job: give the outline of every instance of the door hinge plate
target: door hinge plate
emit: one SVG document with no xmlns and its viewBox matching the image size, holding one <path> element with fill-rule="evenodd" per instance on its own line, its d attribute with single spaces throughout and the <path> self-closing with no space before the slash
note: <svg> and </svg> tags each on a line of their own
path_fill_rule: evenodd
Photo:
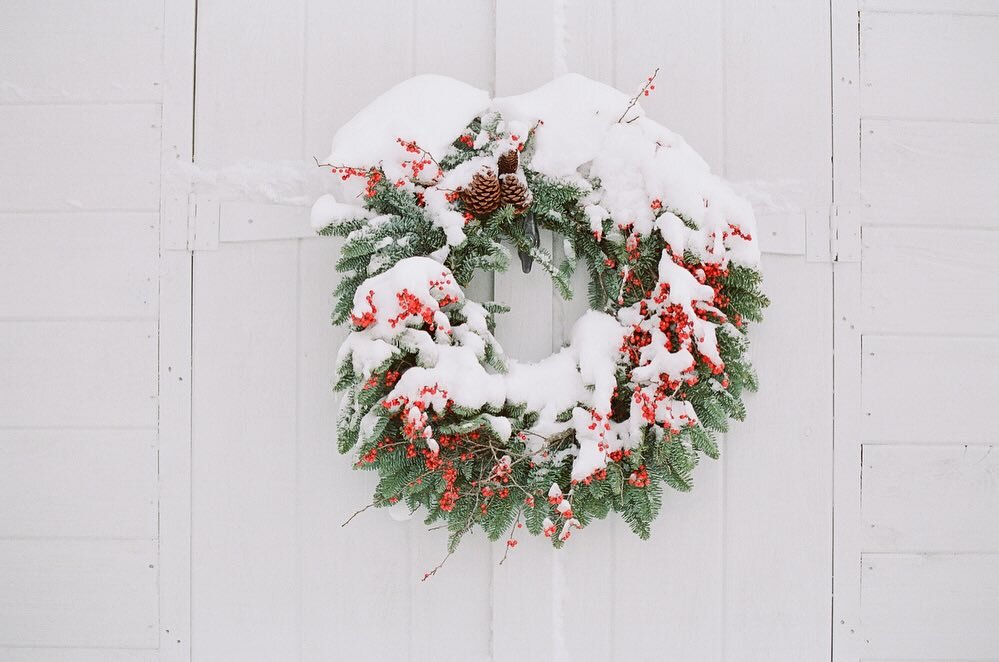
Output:
<svg viewBox="0 0 999 662">
<path fill-rule="evenodd" d="M 862 251 L 861 232 L 861 209 L 857 206 L 835 205 L 830 208 L 829 224 L 832 261 L 846 263 L 860 263 Z"/>
<path fill-rule="evenodd" d="M 219 242 L 220 208 L 220 202 L 216 199 L 209 197 L 190 194 L 188 204 L 188 235 L 187 246 L 189 251 L 208 250 L 217 250 Z"/>
</svg>

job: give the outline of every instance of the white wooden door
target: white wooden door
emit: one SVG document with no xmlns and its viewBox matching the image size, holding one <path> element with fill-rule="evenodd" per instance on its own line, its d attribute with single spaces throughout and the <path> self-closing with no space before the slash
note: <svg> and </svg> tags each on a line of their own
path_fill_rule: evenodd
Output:
<svg viewBox="0 0 999 662">
<path fill-rule="evenodd" d="M 264 204 L 283 195 L 273 181 L 243 187 L 242 202 L 224 199 L 216 210 L 210 188 L 201 187 L 210 237 L 194 261 L 193 547 L 192 606 L 194 659 L 415 660 L 754 660 L 828 659 L 830 645 L 832 293 L 827 234 L 830 181 L 828 6 L 790 2 L 771 5 L 616 2 L 411 2 L 383 5 L 300 1 L 281 3 L 199 2 L 195 158 L 199 166 L 231 175 L 238 160 L 303 160 L 325 153 L 334 129 L 383 89 L 417 72 L 440 72 L 502 94 L 527 90 L 568 69 L 629 89 L 660 65 L 659 93 L 645 104 L 653 115 L 684 134 L 717 170 L 734 179 L 779 182 L 762 208 L 768 289 L 775 302 L 753 350 L 765 391 L 750 401 L 751 419 L 726 438 L 722 460 L 699 467 L 695 492 L 670 495 L 651 542 L 639 542 L 617 521 L 591 526 L 578 543 L 555 555 L 542 541 L 525 541 L 502 567 L 496 566 L 500 551 L 481 538 L 468 540 L 439 576 L 421 585 L 418 578 L 442 556 L 443 537 L 377 512 L 365 513 L 344 530 L 339 523 L 366 499 L 371 476 L 354 473 L 333 447 L 332 360 L 344 332 L 328 325 L 337 244 L 327 239 L 301 238 L 306 209 Z M 543 274 L 506 273 L 478 286 L 518 305 L 499 328 L 505 347 L 522 358 L 542 357 L 560 344 L 586 299 L 560 302 Z M 770 71 L 789 62 L 795 64 L 779 78 Z"/>
<path fill-rule="evenodd" d="M 194 659 L 625 660 L 825 660 L 830 647 L 832 292 L 827 236 L 830 180 L 828 5 L 787 2 L 774 6 L 716 3 L 423 1 L 381 5 L 300 1 L 281 3 L 199 2 L 195 161 L 219 180 L 244 177 L 240 196 L 216 195 L 208 184 L 197 191 L 203 250 L 194 251 L 192 617 Z M 339 523 L 366 499 L 371 477 L 353 472 L 336 451 L 332 435 L 335 404 L 330 388 L 334 354 L 345 333 L 328 325 L 337 245 L 329 239 L 303 238 L 305 208 L 267 203 L 289 199 L 279 174 L 232 168 L 239 160 L 305 160 L 325 153 L 334 129 L 383 89 L 418 72 L 444 73 L 501 94 L 527 90 L 568 69 L 627 89 L 638 85 L 659 65 L 659 93 L 645 104 L 652 115 L 684 134 L 717 170 L 734 179 L 770 181 L 771 206 L 761 206 L 768 289 L 775 303 L 755 338 L 754 354 L 765 392 L 750 401 L 751 418 L 726 438 L 722 460 L 699 467 L 693 494 L 670 494 L 651 542 L 642 543 L 614 520 L 591 526 L 577 544 L 555 554 L 541 541 L 525 541 L 501 568 L 498 550 L 481 538 L 469 539 L 440 575 L 423 585 L 417 580 L 442 556 L 443 540 L 416 521 L 399 522 L 370 511 L 342 530 Z M 565 303 L 553 296 L 545 275 L 509 273 L 476 285 L 518 305 L 499 328 L 505 347 L 522 358 L 540 357 L 560 345 L 586 299 Z M 793 61 L 783 77 L 770 71 Z"/>
<path fill-rule="evenodd" d="M 999 10 L 993 2 L 862 0 L 834 4 L 835 197 L 839 210 L 839 260 L 835 266 L 836 380 L 836 530 L 834 660 L 984 660 L 999 659 L 999 501 L 993 408 L 999 388 L 999 272 L 994 261 L 999 253 L 999 91 Z"/>
</svg>

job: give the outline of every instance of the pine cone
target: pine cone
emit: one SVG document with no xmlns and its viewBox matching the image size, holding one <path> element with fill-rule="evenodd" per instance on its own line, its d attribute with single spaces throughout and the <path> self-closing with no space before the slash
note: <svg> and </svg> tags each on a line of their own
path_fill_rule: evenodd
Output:
<svg viewBox="0 0 999 662">
<path fill-rule="evenodd" d="M 518 150 L 512 149 L 499 156 L 498 161 L 498 166 L 499 174 L 502 175 L 516 172 L 519 165 L 519 161 Z"/>
<path fill-rule="evenodd" d="M 501 187 L 500 196 L 503 204 L 511 204 L 514 208 L 515 214 L 520 215 L 529 208 L 533 200 L 533 196 L 527 185 L 519 178 L 514 174 L 503 174 L 501 181 Z"/>
<path fill-rule="evenodd" d="M 475 216 L 484 216 L 497 209 L 500 204 L 500 183 L 498 177 L 492 170 L 487 168 L 476 173 L 467 187 L 461 189 L 460 195 L 466 210 Z"/>
</svg>

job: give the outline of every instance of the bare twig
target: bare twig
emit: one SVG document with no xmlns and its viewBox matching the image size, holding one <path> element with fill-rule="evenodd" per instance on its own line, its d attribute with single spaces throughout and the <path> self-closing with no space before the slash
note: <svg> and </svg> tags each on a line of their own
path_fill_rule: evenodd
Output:
<svg viewBox="0 0 999 662">
<path fill-rule="evenodd" d="M 523 512 L 522 508 L 518 510 L 517 516 L 511 530 L 507 540 L 505 543 L 505 548 L 504 553 L 498 565 L 502 565 L 505 561 L 512 546 L 510 542 L 514 540 L 513 537 L 519 523 Z"/>
<path fill-rule="evenodd" d="M 369 509 L 376 506 L 378 502 L 372 502 L 363 508 L 358 510 L 351 515 L 348 519 L 341 524 L 341 527 L 345 527 L 357 516 Z"/>
<path fill-rule="evenodd" d="M 645 84 L 638 93 L 633 97 L 631 99 L 627 107 L 617 121 L 618 123 L 622 122 L 629 112 L 643 95 L 645 95 L 648 90 L 653 83 L 658 74 L 660 69 L 657 67 L 651 77 L 649 77 Z M 633 119 L 628 121 L 628 123 L 635 120 Z"/>
<path fill-rule="evenodd" d="M 432 569 L 424 574 L 422 581 L 426 582 L 425 581 L 436 574 L 444 565 L 451 556 L 452 556 L 453 552 L 449 551 L 441 561 Z"/>
</svg>

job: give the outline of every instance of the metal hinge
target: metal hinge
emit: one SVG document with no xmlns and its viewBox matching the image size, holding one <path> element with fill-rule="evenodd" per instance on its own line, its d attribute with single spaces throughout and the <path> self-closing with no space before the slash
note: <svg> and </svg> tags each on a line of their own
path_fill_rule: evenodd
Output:
<svg viewBox="0 0 999 662">
<path fill-rule="evenodd" d="M 833 262 L 850 263 L 860 263 L 862 254 L 861 227 L 861 211 L 859 206 L 843 205 L 833 205 L 830 209 L 829 218 L 831 258 Z"/>
<path fill-rule="evenodd" d="M 191 251 L 204 250 L 217 250 L 219 242 L 220 214 L 220 202 L 216 199 L 209 197 L 191 194 L 188 199 L 187 230 L 187 250 Z"/>
</svg>

